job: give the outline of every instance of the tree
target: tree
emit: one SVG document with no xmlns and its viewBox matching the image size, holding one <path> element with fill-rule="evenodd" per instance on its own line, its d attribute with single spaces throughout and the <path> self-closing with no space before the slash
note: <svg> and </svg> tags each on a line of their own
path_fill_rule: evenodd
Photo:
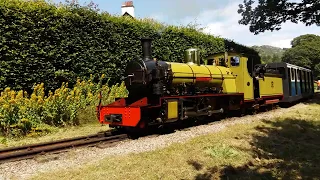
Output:
<svg viewBox="0 0 320 180">
<path fill-rule="evenodd" d="M 281 48 L 275 47 L 267 45 L 264 45 L 260 46 L 252 46 L 252 48 L 256 50 L 259 54 L 261 58 L 262 62 L 266 63 L 277 62 L 281 62 L 282 54 L 283 56 L 284 50 Z"/>
<path fill-rule="evenodd" d="M 282 58 L 282 62 L 286 62 L 300 66 L 305 66 L 303 67 L 311 68 L 314 72 L 314 77 L 316 78 L 320 78 L 320 45 L 319 47 L 320 41 L 320 36 L 315 35 L 311 34 L 305 34 L 307 35 L 302 35 L 293 39 L 291 42 L 292 48 L 286 50 Z"/>
<path fill-rule="evenodd" d="M 319 40 L 319 38 L 320 36 L 313 34 L 304 34 L 306 35 L 302 35 L 293 39 L 291 42 L 292 47 L 294 47 L 305 44 L 313 43 L 317 43 Z"/>
<path fill-rule="evenodd" d="M 290 21 L 294 23 L 302 22 L 308 26 L 315 24 L 319 26 L 320 24 L 320 0 L 304 0 L 301 2 L 290 2 L 287 0 L 259 0 L 257 7 L 253 8 L 254 0 L 244 0 L 243 4 L 239 4 L 238 12 L 243 17 L 238 22 L 243 25 L 249 25 L 249 29 L 251 33 L 258 34 L 264 32 L 268 30 L 272 31 L 281 29 L 281 24 L 287 22 L 285 21 Z"/>
</svg>

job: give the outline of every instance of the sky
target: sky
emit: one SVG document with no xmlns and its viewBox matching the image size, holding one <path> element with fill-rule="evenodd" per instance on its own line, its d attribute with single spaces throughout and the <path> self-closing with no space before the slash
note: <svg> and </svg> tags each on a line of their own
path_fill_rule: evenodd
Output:
<svg viewBox="0 0 320 180">
<path fill-rule="evenodd" d="M 269 31 L 256 35 L 250 32 L 248 26 L 239 25 L 237 21 L 241 19 L 241 15 L 237 13 L 238 5 L 244 1 L 242 0 L 165 0 L 132 0 L 135 7 L 135 16 L 138 18 L 153 18 L 163 23 L 175 25 L 186 25 L 190 23 L 200 24 L 200 26 L 205 28 L 203 32 L 233 40 L 238 43 L 249 46 L 258 45 L 269 45 L 284 48 L 289 48 L 291 47 L 290 43 L 292 39 L 300 35 L 307 34 L 315 34 L 320 35 L 320 28 L 314 25 L 312 26 L 306 26 L 302 23 L 296 24 L 289 22 L 282 25 L 282 29 L 278 31 Z M 126 0 L 92 0 L 103 11 L 108 11 L 110 14 L 121 15 L 121 5 Z M 90 2 L 90 0 L 77 0 L 81 4 Z M 53 1 L 57 2 L 60 0 L 55 0 Z"/>
</svg>

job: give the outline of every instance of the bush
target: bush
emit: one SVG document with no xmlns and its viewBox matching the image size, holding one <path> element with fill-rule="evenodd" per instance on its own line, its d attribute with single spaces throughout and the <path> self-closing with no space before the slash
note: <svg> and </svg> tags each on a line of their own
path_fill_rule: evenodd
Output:
<svg viewBox="0 0 320 180">
<path fill-rule="evenodd" d="M 114 85 L 110 88 L 106 84 L 102 84 L 103 77 L 100 79 L 100 83 L 96 84 L 92 82 L 93 76 L 90 79 L 81 81 L 79 78 L 73 88 L 68 88 L 68 83 L 64 84 L 54 92 L 49 92 L 48 96 L 45 96 L 43 83 L 39 84 L 34 87 L 33 93 L 29 96 L 26 92 L 22 90 L 18 92 L 7 88 L 1 93 L 0 100 L 0 132 L 5 135 L 31 135 L 50 131 L 50 127 L 58 127 L 70 125 L 78 125 L 79 121 L 78 116 L 80 111 L 86 109 L 88 106 L 93 108 L 98 104 L 100 92 L 102 92 L 102 103 L 107 104 L 112 103 L 116 97 L 127 97 L 127 92 L 123 83 Z"/>
<path fill-rule="evenodd" d="M 103 12 L 98 12 L 94 9 L 80 6 L 76 4 L 60 5 L 49 4 L 43 0 L 26 1 L 22 0 L 0 0 L 0 67 L 0 91 L 8 86 L 15 90 L 25 90 L 31 93 L 33 84 L 44 82 L 46 86 L 46 91 L 56 89 L 61 86 L 62 82 L 67 82 L 71 85 L 76 84 L 76 77 L 87 77 L 91 74 L 106 74 L 110 79 L 110 83 L 119 82 L 128 61 L 141 56 L 140 38 L 146 36 L 154 38 L 153 56 L 160 60 L 169 61 L 178 61 L 182 59 L 184 50 L 193 47 L 200 47 L 203 57 L 210 53 L 224 51 L 225 39 L 204 34 L 191 27 L 185 27 L 167 26 L 149 19 L 133 19 L 126 17 L 116 17 Z M 249 51 L 250 49 L 232 42 L 231 46 L 242 51 Z"/>
</svg>

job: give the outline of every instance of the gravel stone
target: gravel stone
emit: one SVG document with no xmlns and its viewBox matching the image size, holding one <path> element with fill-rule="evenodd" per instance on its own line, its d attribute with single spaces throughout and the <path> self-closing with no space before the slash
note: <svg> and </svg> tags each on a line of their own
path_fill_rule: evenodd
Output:
<svg viewBox="0 0 320 180">
<path fill-rule="evenodd" d="M 235 124 L 244 124 L 254 122 L 252 121 L 266 120 L 278 117 L 289 111 L 302 108 L 307 105 L 299 104 L 283 110 L 282 108 L 267 112 L 254 115 L 248 115 L 243 117 L 229 118 L 214 122 L 209 124 L 192 127 L 169 134 L 166 134 L 157 136 L 143 137 L 136 140 L 129 140 L 119 143 L 112 147 L 104 148 L 90 147 L 78 148 L 62 153 L 47 156 L 43 156 L 33 159 L 11 162 L 0 164 L 0 180 L 9 179 L 27 179 L 39 173 L 52 171 L 60 169 L 66 169 L 72 167 L 77 167 L 90 164 L 93 164 L 107 157 L 118 155 L 125 155 L 131 153 L 140 153 L 166 147 L 174 143 L 179 143 L 184 142 L 198 136 L 217 132 Z"/>
</svg>

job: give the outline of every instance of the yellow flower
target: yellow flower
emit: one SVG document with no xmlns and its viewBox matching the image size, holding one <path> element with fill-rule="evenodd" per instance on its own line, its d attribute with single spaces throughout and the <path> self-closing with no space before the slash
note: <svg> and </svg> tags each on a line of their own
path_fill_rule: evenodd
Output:
<svg viewBox="0 0 320 180">
<path fill-rule="evenodd" d="M 23 98 L 23 91 L 21 91 L 23 90 L 19 91 L 16 98 L 19 99 Z"/>
<path fill-rule="evenodd" d="M 7 93 L 9 93 L 11 89 L 9 88 L 11 87 L 7 87 L 7 89 L 6 87 L 4 91 Z"/>
<path fill-rule="evenodd" d="M 33 92 L 36 92 L 38 90 L 39 86 L 40 85 L 36 85 L 34 88 Z"/>
<path fill-rule="evenodd" d="M 44 101 L 40 98 L 39 100 L 38 98 L 38 104 L 42 104 L 43 102 Z"/>
<path fill-rule="evenodd" d="M 23 118 L 22 117 L 21 122 L 25 123 L 23 122 L 27 122 L 30 121 L 26 118 Z"/>
<path fill-rule="evenodd" d="M 31 100 L 36 100 L 37 98 L 38 97 L 34 94 L 31 95 Z"/>
<path fill-rule="evenodd" d="M 3 107 L 5 109 L 9 109 L 11 107 L 7 104 L 4 104 Z"/>
<path fill-rule="evenodd" d="M 11 99 L 15 99 L 16 93 L 15 91 L 11 91 L 10 94 Z"/>
<path fill-rule="evenodd" d="M 20 110 L 23 112 L 25 112 L 27 110 L 26 106 L 20 106 Z"/>
</svg>

